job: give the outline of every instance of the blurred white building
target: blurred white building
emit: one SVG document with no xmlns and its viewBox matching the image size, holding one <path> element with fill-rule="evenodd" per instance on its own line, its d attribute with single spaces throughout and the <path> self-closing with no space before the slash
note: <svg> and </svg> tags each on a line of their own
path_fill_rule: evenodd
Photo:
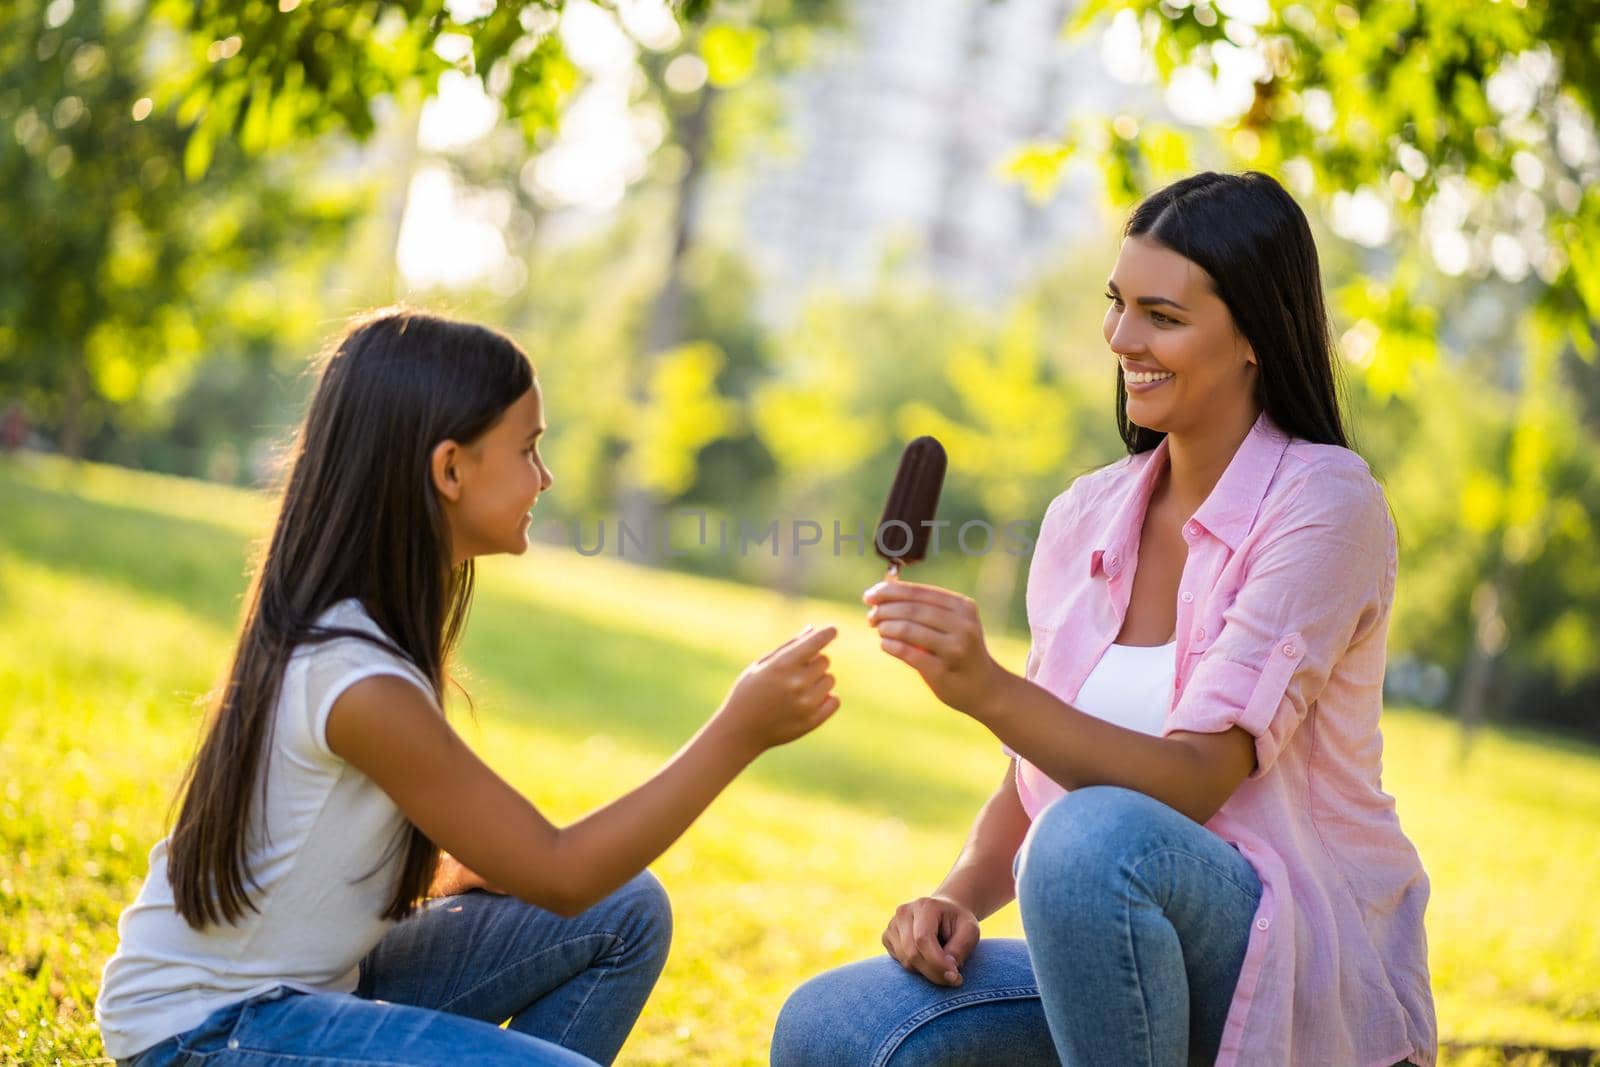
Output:
<svg viewBox="0 0 1600 1067">
<path fill-rule="evenodd" d="M 871 282 L 887 255 L 905 255 L 939 282 L 980 302 L 997 303 L 1097 223 L 1099 185 L 1083 168 L 1073 168 L 1048 202 L 1036 203 L 1001 168 L 1029 141 L 1061 138 L 1078 113 L 1112 111 L 1117 100 L 1137 90 L 1104 73 L 1098 41 L 1063 38 L 1070 0 L 855 0 L 852 30 L 786 83 L 786 116 L 791 155 L 757 162 L 736 191 L 715 187 L 708 206 L 739 202 L 745 247 L 766 281 L 774 313 L 781 315 L 814 285 L 854 288 Z"/>
</svg>

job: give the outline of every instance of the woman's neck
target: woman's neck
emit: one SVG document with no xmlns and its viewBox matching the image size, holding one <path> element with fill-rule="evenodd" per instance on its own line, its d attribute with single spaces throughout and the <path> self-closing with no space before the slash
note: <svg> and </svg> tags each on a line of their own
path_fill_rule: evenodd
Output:
<svg viewBox="0 0 1600 1067">
<path fill-rule="evenodd" d="M 1251 405 L 1239 413 L 1225 420 L 1214 420 L 1198 431 L 1190 433 L 1171 432 L 1167 436 L 1169 465 L 1165 479 L 1165 493 L 1186 517 L 1199 509 L 1214 488 L 1260 415 L 1260 407 Z"/>
</svg>

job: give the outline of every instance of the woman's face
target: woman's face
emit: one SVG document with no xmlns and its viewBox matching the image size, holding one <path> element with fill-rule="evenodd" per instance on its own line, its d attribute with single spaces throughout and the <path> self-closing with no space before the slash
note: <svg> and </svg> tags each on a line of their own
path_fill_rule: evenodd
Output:
<svg viewBox="0 0 1600 1067">
<path fill-rule="evenodd" d="M 454 499 L 446 498 L 446 511 L 450 520 L 455 559 L 459 560 L 492 553 L 522 554 L 526 549 L 532 509 L 540 494 L 553 485 L 553 476 L 538 453 L 538 439 L 545 429 L 540 388 L 536 381 L 480 438 L 469 444 L 457 446 L 453 464 Z"/>
<path fill-rule="evenodd" d="M 1103 324 L 1105 339 L 1121 365 L 1127 394 L 1126 411 L 1129 421 L 1146 428 L 1180 435 L 1193 432 L 1226 417 L 1253 408 L 1257 363 L 1253 350 L 1234 325 L 1230 312 L 1214 291 L 1208 274 L 1191 260 L 1142 237 L 1125 238 L 1108 284 L 1109 306 Z"/>
</svg>

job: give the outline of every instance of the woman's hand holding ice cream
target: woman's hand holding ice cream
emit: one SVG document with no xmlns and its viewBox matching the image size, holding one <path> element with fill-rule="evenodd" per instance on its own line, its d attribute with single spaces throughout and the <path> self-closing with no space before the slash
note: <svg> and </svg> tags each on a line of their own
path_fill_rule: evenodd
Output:
<svg viewBox="0 0 1600 1067">
<path fill-rule="evenodd" d="M 864 592 L 863 599 L 869 606 L 868 622 L 879 631 L 881 648 L 915 668 L 940 700 L 948 705 L 981 720 L 984 701 L 1008 674 L 988 653 L 977 606 L 971 598 L 938 587 L 896 580 L 878 583 Z"/>
</svg>

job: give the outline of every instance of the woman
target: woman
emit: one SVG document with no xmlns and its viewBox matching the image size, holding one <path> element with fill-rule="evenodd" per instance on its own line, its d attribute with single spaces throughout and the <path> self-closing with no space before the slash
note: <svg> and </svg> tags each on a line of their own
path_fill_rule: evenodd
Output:
<svg viewBox="0 0 1600 1067">
<path fill-rule="evenodd" d="M 889 955 L 824 973 L 796 991 L 780 1015 L 771 1058 L 775 1065 L 1086 1064 L 1432 1064 L 1436 1042 L 1422 921 L 1429 882 L 1379 782 L 1381 687 L 1396 568 L 1394 531 L 1383 494 L 1342 430 L 1316 252 L 1303 212 L 1271 177 L 1204 173 L 1155 192 L 1133 212 L 1108 288 L 1104 335 L 1118 362 L 1118 422 L 1129 456 L 1076 481 L 1048 507 L 1030 571 L 1026 602 L 1033 641 L 1025 679 L 1004 671 L 989 657 L 971 600 L 935 587 L 887 581 L 865 595 L 884 650 L 915 668 L 942 701 L 985 724 L 1015 757 L 942 885 L 896 911 L 882 938 Z M 981 941 L 978 922 L 1017 896 L 1027 941 Z"/>
</svg>

